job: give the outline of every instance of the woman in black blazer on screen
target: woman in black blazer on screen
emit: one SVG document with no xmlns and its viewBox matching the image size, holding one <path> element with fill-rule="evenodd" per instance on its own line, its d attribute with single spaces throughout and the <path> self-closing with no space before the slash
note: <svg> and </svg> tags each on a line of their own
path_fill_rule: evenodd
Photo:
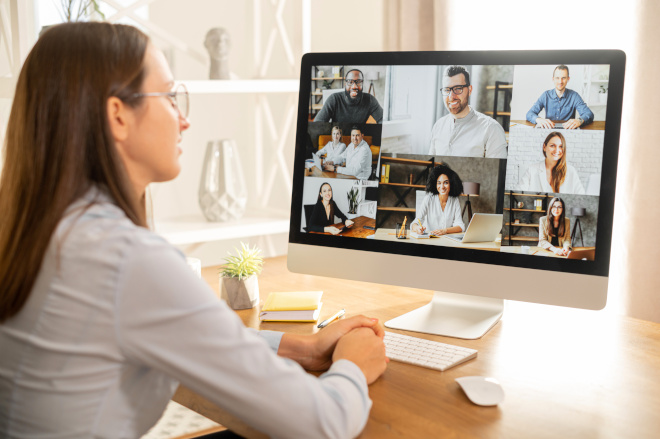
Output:
<svg viewBox="0 0 660 439">
<path fill-rule="evenodd" d="M 308 227 L 308 231 L 332 233 L 334 236 L 342 231 L 332 225 L 335 224 L 335 216 L 341 219 L 346 227 L 351 227 L 354 222 L 346 217 L 333 200 L 333 194 L 332 187 L 326 182 L 321 185 L 316 205 L 314 206 Z"/>
</svg>

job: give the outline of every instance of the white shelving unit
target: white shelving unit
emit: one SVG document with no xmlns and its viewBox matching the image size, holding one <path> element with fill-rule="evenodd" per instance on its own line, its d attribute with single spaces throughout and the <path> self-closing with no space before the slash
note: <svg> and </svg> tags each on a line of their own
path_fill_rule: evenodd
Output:
<svg viewBox="0 0 660 439">
<path fill-rule="evenodd" d="M 258 182 L 257 186 L 264 189 L 256 195 L 260 202 L 260 206 L 248 210 L 242 219 L 235 221 L 216 223 L 208 222 L 201 213 L 171 218 L 155 218 L 155 230 L 172 244 L 193 249 L 204 243 L 254 237 L 262 237 L 267 240 L 266 246 L 273 248 L 270 236 L 289 233 L 289 211 L 267 208 L 266 204 L 272 192 L 277 173 L 284 173 L 288 179 L 287 157 L 283 154 L 286 144 L 279 140 L 286 138 L 283 134 L 295 128 L 295 117 L 297 106 L 297 100 L 292 98 L 286 108 L 271 108 L 266 97 L 271 94 L 297 93 L 299 89 L 299 79 L 276 79 L 259 78 L 255 79 L 209 80 L 182 80 L 190 94 L 204 95 L 227 94 L 250 94 L 258 97 L 254 115 L 254 127 L 256 136 L 254 148 L 257 153 L 275 145 L 277 167 L 270 167 L 258 160 L 255 166 L 255 177 Z M 282 19 L 284 7 L 288 0 L 273 0 L 269 2 L 254 0 L 254 59 L 257 75 L 265 77 L 273 52 L 274 42 L 279 36 L 289 63 L 293 66 L 296 62 L 287 32 Z M 302 10 L 302 53 L 309 51 L 311 44 L 311 0 L 303 0 L 301 4 Z M 275 23 L 271 29 L 266 29 L 261 17 L 269 7 L 275 10 Z M 274 114 L 285 114 L 284 123 L 275 123 Z M 261 35 L 267 35 L 270 31 L 268 43 L 262 48 Z M 284 190 L 291 191 L 291 182 Z M 270 133 L 270 139 L 265 139 Z"/>
<path fill-rule="evenodd" d="M 285 9 L 290 6 L 291 0 L 254 0 L 252 5 L 254 25 L 253 46 L 255 79 L 207 80 L 181 80 L 192 95 L 248 94 L 254 97 L 256 104 L 253 112 L 245 115 L 254 119 L 253 126 L 255 137 L 252 147 L 258 159 L 253 162 L 256 185 L 259 191 L 253 199 L 258 200 L 256 206 L 249 206 L 245 216 L 239 221 L 216 223 L 207 222 L 202 213 L 154 219 L 155 230 L 174 245 L 195 247 L 204 243 L 254 237 L 264 237 L 271 248 L 270 236 L 287 233 L 289 229 L 289 210 L 274 210 L 268 204 L 272 194 L 291 190 L 289 155 L 290 141 L 285 140 L 295 129 L 297 102 L 294 98 L 299 89 L 299 79 L 268 79 L 269 65 L 278 56 L 275 47 L 284 49 L 284 58 L 277 58 L 278 62 L 284 60 L 296 71 L 299 54 L 311 51 L 311 0 L 300 1 L 301 14 L 302 46 L 293 48 L 289 34 L 295 34 L 285 23 Z M 0 45 L 10 62 L 11 76 L 0 78 L 0 97 L 11 98 L 19 68 L 34 42 L 33 1 L 17 0 L 0 0 Z M 136 13 L 139 7 L 159 0 L 139 0 L 125 5 L 117 0 L 99 0 L 117 11 L 105 18 L 112 23 L 127 18 L 139 24 L 146 32 L 199 61 L 206 62 L 207 54 L 187 44 L 166 29 Z M 281 104 L 271 108 L 268 96 L 288 94 L 292 96 L 285 105 Z M 269 163 L 263 163 L 259 158 L 265 151 L 274 156 Z M 195 187 L 190 197 L 198 196 Z"/>
<path fill-rule="evenodd" d="M 200 215 L 194 215 L 184 216 L 172 219 L 157 221 L 155 225 L 156 232 L 160 234 L 173 245 L 193 245 L 208 242 L 285 233 L 289 232 L 289 217 L 286 212 L 280 212 L 248 211 L 244 217 L 239 220 L 220 223 L 212 223 L 207 221 Z"/>
<path fill-rule="evenodd" d="M 609 82 L 609 69 L 604 66 L 585 65 L 584 67 L 582 89 L 581 95 L 584 101 L 594 113 L 596 120 L 603 120 L 605 116 L 606 106 L 606 102 L 601 102 L 601 100 L 599 91 L 601 86 L 607 87 Z"/>
<path fill-rule="evenodd" d="M 245 80 L 202 80 L 182 81 L 186 86 L 190 94 L 226 94 L 255 93 L 289 93 L 298 92 L 299 88 L 299 83 L 298 79 L 249 79 Z"/>
</svg>

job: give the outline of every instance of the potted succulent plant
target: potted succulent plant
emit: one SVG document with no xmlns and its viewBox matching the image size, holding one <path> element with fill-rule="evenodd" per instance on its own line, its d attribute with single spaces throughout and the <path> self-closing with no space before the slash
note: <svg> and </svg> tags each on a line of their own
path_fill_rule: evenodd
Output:
<svg viewBox="0 0 660 439">
<path fill-rule="evenodd" d="M 261 255 L 261 250 L 256 247 L 251 248 L 247 245 L 241 242 L 242 250 L 236 249 L 237 255 L 229 254 L 219 271 L 219 277 L 221 294 L 221 298 L 225 300 L 232 309 L 247 309 L 252 308 L 259 303 L 259 297 L 258 276 L 261 272 L 263 267 L 263 259 Z"/>
<path fill-rule="evenodd" d="M 599 103 L 602 104 L 606 104 L 607 102 L 608 93 L 608 89 L 605 85 L 600 85 L 598 93 L 599 93 Z"/>
</svg>

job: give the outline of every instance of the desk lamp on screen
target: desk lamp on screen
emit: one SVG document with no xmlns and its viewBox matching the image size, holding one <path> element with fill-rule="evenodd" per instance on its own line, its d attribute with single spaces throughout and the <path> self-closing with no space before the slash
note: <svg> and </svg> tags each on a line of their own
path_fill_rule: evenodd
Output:
<svg viewBox="0 0 660 439">
<path fill-rule="evenodd" d="M 294 272 L 435 290 L 431 303 L 386 322 L 386 327 L 470 339 L 482 337 L 502 316 L 504 299 L 588 309 L 601 309 L 606 305 L 625 64 L 625 53 L 612 50 L 580 51 L 542 51 L 327 53 L 306 54 L 302 61 L 288 259 L 289 268 Z M 462 215 L 468 198 L 463 183 L 479 185 L 479 196 L 470 198 L 472 215 Z M 328 78 L 339 65 L 344 76 L 317 85 L 318 77 Z M 324 102 L 314 92 L 321 87 L 337 90 Z M 501 229 L 494 232 L 482 218 L 501 218 Z M 577 219 L 583 232 L 579 244 L 570 236 Z M 316 160 L 308 161 L 306 143 L 311 137 Z M 375 78 L 373 95 L 364 88 L 367 78 Z M 605 102 L 598 93 L 603 87 L 609 91 Z"/>
</svg>

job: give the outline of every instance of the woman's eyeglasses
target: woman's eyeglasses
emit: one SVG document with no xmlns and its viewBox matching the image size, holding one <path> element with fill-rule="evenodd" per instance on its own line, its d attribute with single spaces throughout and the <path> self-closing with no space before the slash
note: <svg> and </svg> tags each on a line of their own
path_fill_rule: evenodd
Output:
<svg viewBox="0 0 660 439">
<path fill-rule="evenodd" d="M 182 117 L 187 118 L 189 113 L 189 94 L 184 84 L 179 84 L 174 91 L 166 92 L 138 93 L 133 94 L 132 98 L 148 97 L 161 96 L 165 96 L 169 98 L 172 104 L 178 111 Z"/>
</svg>

